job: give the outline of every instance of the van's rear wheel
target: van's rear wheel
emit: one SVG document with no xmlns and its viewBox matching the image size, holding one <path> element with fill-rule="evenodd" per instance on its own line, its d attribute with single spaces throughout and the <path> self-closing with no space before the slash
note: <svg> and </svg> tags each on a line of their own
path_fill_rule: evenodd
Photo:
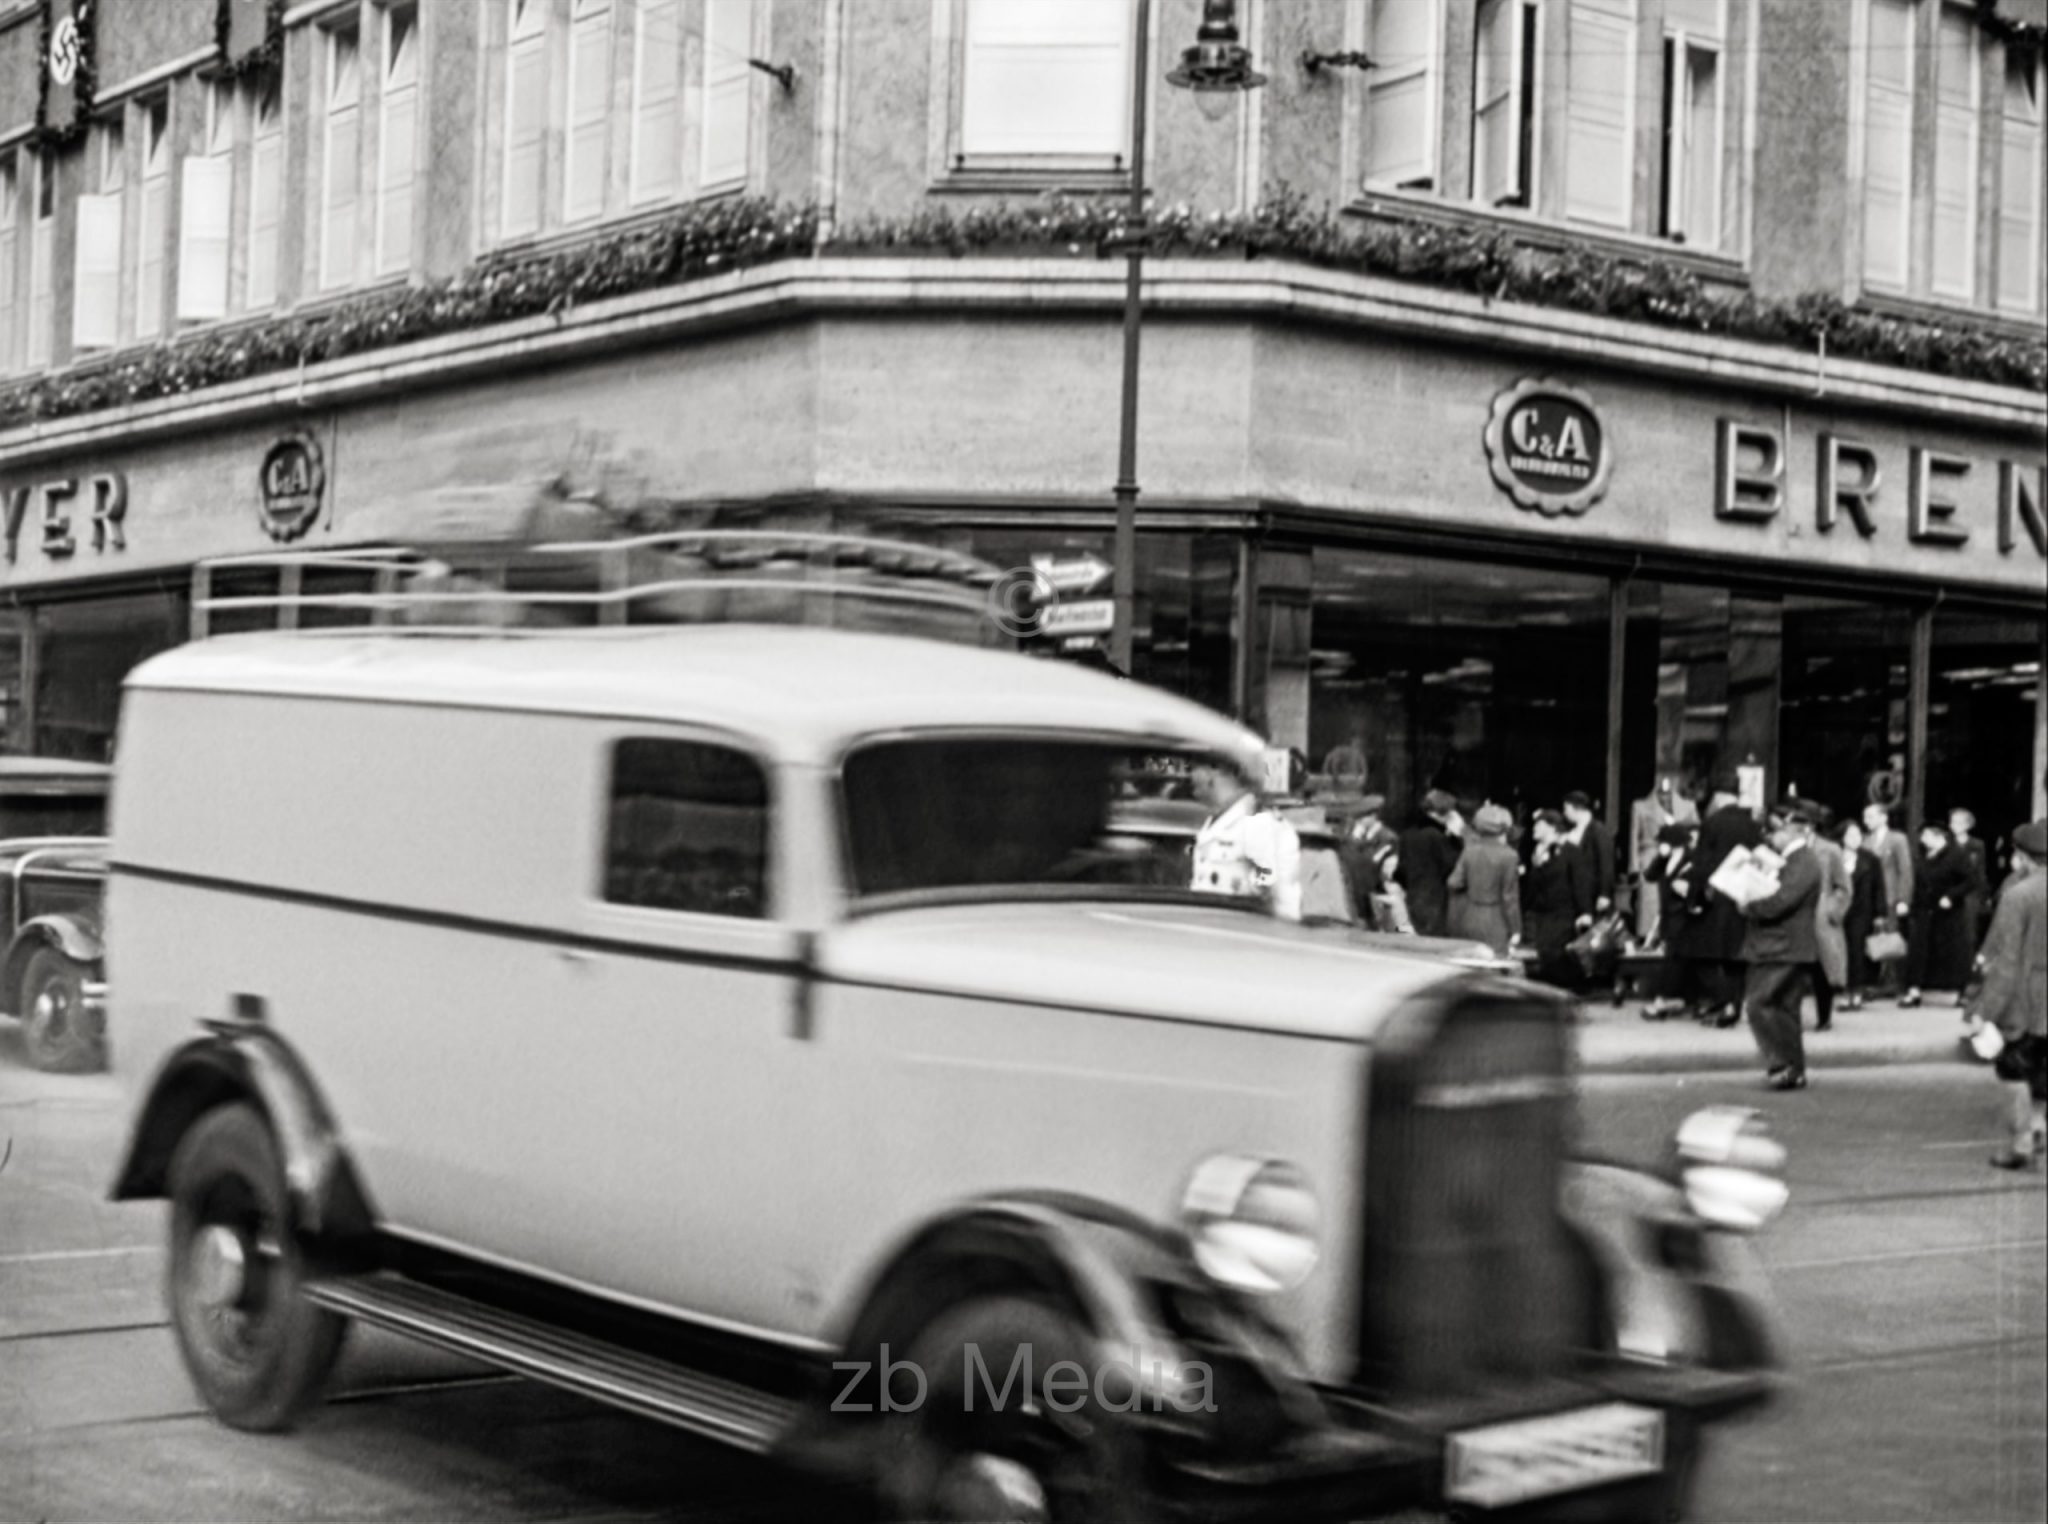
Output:
<svg viewBox="0 0 2048 1524">
<path fill-rule="evenodd" d="M 250 1104 L 234 1104 L 207 1113 L 186 1133 L 172 1160 L 169 1182 L 173 1209 L 167 1278 L 173 1324 L 187 1368 L 202 1398 L 223 1421 L 238 1428 L 267 1432 L 288 1427 L 318 1396 L 339 1352 L 346 1322 L 312 1304 L 301 1294 L 306 1275 L 302 1250 L 293 1232 L 279 1153 L 265 1118 Z"/>
<path fill-rule="evenodd" d="M 37 947 L 26 962 L 18 1003 L 28 1056 L 36 1068 L 53 1072 L 84 1072 L 104 1067 L 101 1034 L 84 998 L 85 968 L 56 947 Z"/>
</svg>

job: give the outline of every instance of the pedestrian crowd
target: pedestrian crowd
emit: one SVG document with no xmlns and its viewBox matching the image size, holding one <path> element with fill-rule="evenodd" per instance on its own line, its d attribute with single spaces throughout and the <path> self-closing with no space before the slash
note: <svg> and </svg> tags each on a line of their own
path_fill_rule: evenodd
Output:
<svg viewBox="0 0 2048 1524">
<path fill-rule="evenodd" d="M 1491 801 L 1471 810 L 1445 790 L 1427 791 L 1407 828 L 1389 826 L 1385 796 L 1367 793 L 1355 803 L 1341 854 L 1360 920 L 1380 930 L 1471 939 L 1523 961 L 1534 977 L 1573 990 L 1611 977 L 1624 952 L 1651 987 L 1643 1018 L 1732 1027 L 1747 1017 L 1773 1090 L 1801 1090 L 1808 1084 L 1802 1008 L 1810 995 L 1818 1033 L 1833 1030 L 1837 1015 L 1885 998 L 1909 1009 L 1938 996 L 1954 996 L 1972 1030 L 1995 1033 L 1997 1072 L 2009 1091 L 2011 1137 L 1993 1164 L 2023 1168 L 2044 1149 L 2043 1095 L 2048 1079 L 2047 822 L 2033 822 L 2012 833 L 2011 871 L 1994 891 L 1988 851 L 1967 808 L 1926 824 L 1909 840 L 1888 807 L 1871 803 L 1857 818 L 1838 820 L 1814 801 L 1790 797 L 1763 811 L 1744 803 L 1733 776 L 1716 780 L 1699 806 L 1664 779 L 1630 810 L 1627 881 L 1636 899 L 1624 914 L 1620 853 L 1586 794 L 1573 792 L 1522 820 Z"/>
</svg>

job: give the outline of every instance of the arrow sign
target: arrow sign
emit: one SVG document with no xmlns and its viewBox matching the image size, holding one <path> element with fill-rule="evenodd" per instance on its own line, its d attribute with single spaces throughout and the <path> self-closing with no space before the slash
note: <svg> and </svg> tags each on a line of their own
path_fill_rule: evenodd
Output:
<svg viewBox="0 0 2048 1524">
<path fill-rule="evenodd" d="M 1090 551 L 1079 556 L 1062 559 L 1049 554 L 1032 556 L 1032 570 L 1058 594 L 1085 592 L 1098 586 L 1112 575 L 1112 566 Z"/>
</svg>

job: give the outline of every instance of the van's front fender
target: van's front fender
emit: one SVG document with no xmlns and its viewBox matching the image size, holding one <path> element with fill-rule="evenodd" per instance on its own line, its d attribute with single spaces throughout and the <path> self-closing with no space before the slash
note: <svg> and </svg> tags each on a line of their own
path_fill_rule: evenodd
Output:
<svg viewBox="0 0 2048 1524">
<path fill-rule="evenodd" d="M 286 1042 L 262 1022 L 238 1019 L 209 1024 L 209 1032 L 175 1050 L 158 1069 L 136 1119 L 110 1194 L 113 1200 L 157 1198 L 167 1194 L 170 1163 L 186 1131 L 201 1115 L 217 1106 L 242 1101 L 255 1103 L 267 1117 L 278 1149 L 296 1225 L 309 1236 L 344 1236 L 369 1229 L 372 1216 L 345 1156 L 333 1118 L 304 1066 Z"/>
</svg>

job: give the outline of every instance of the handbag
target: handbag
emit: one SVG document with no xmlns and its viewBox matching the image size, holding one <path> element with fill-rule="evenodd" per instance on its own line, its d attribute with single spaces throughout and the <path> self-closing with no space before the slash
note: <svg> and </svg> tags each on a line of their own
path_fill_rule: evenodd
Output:
<svg viewBox="0 0 2048 1524">
<path fill-rule="evenodd" d="M 1588 979 L 1597 981 L 1612 978 L 1618 967 L 1622 949 L 1624 932 L 1623 920 L 1619 913 L 1610 913 L 1595 922 L 1567 945 L 1566 951 L 1576 960 Z"/>
<path fill-rule="evenodd" d="M 1907 955 L 1908 945 L 1904 935 L 1895 930 L 1884 930 L 1871 933 L 1865 939 L 1865 952 L 1870 962 L 1883 963 L 1903 958 Z"/>
</svg>

